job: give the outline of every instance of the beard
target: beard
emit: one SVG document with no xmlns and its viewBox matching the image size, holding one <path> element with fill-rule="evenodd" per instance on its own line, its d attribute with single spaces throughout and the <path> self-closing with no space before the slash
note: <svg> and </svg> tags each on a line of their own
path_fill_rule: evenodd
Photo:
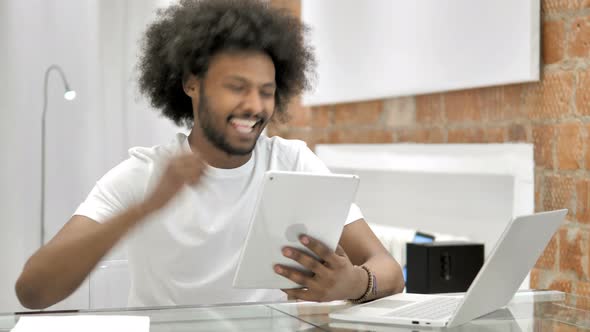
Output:
<svg viewBox="0 0 590 332">
<path fill-rule="evenodd" d="M 208 140 L 217 148 L 229 155 L 245 156 L 250 154 L 253 150 L 256 144 L 257 139 L 253 142 L 251 146 L 245 147 L 236 147 L 231 145 L 226 138 L 223 133 L 219 128 L 221 128 L 223 124 L 215 123 L 217 122 L 214 118 L 207 98 L 204 92 L 204 84 L 201 84 L 199 91 L 199 100 L 197 114 L 199 124 L 207 140 Z M 260 120 L 264 123 L 264 118 Z M 257 137 L 260 135 L 260 132 Z"/>
</svg>

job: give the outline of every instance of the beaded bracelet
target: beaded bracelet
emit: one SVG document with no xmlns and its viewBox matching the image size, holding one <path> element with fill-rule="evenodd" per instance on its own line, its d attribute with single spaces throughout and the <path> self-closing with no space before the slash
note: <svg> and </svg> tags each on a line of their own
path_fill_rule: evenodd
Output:
<svg viewBox="0 0 590 332">
<path fill-rule="evenodd" d="M 368 276 L 368 283 L 367 288 L 365 292 L 360 298 L 356 299 L 351 299 L 349 300 L 350 302 L 355 304 L 362 303 L 366 301 L 370 298 L 371 295 L 375 295 L 376 293 L 376 279 L 373 273 L 366 267 L 361 265 L 360 267 L 366 271 Z"/>
</svg>

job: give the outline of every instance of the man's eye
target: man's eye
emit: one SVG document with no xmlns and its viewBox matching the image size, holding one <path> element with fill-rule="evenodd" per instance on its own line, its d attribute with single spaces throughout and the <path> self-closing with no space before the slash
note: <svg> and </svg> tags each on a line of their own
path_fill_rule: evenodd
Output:
<svg viewBox="0 0 590 332">
<path fill-rule="evenodd" d="M 241 92 L 245 90 L 244 86 L 232 85 L 228 85 L 227 87 L 231 90 L 235 92 Z"/>
<path fill-rule="evenodd" d="M 274 91 L 263 91 L 265 90 L 261 91 L 261 95 L 266 98 L 269 98 L 274 97 Z"/>
</svg>

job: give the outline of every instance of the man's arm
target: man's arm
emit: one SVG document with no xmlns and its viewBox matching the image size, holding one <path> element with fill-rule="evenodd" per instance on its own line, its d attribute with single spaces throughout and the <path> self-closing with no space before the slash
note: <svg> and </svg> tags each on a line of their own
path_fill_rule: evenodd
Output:
<svg viewBox="0 0 590 332">
<path fill-rule="evenodd" d="M 119 214 L 101 224 L 89 218 L 81 216 L 73 216 L 54 238 L 29 258 L 15 286 L 17 296 L 22 305 L 31 309 L 44 309 L 64 299 L 77 289 L 99 261 L 113 248 L 124 235 L 151 213 L 158 210 L 167 204 L 185 184 L 193 185 L 198 182 L 205 168 L 205 164 L 196 152 L 172 158 L 154 190 L 145 200 L 136 205 L 128 207 Z"/>
<path fill-rule="evenodd" d="M 22 305 L 30 309 L 44 309 L 64 299 L 76 290 L 96 265 L 116 244 L 127 232 L 145 216 L 145 212 L 138 208 L 131 208 L 120 215 L 102 224 L 83 216 L 74 216 L 69 220 L 53 239 L 31 256 L 25 265 L 15 287 L 17 296 Z"/>
<path fill-rule="evenodd" d="M 376 296 L 372 296 L 368 299 L 378 298 L 394 294 L 403 291 L 405 285 L 401 268 L 399 264 L 389 253 L 372 231 L 364 219 L 360 219 L 345 226 L 340 240 L 340 244 L 354 265 L 362 265 L 366 267 L 375 275 L 377 283 L 377 292 Z"/>
</svg>

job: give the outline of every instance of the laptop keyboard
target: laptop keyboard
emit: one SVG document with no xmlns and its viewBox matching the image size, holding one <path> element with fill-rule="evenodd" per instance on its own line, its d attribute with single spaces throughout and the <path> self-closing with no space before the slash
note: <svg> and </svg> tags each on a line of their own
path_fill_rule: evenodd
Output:
<svg viewBox="0 0 590 332">
<path fill-rule="evenodd" d="M 461 297 L 438 297 L 426 301 L 420 302 L 391 312 L 385 315 L 388 316 L 392 316 L 419 319 L 431 320 L 440 319 L 451 315 L 455 310 L 462 299 Z"/>
<path fill-rule="evenodd" d="M 375 301 L 374 301 L 363 305 L 362 308 L 372 308 L 391 309 L 391 310 L 410 304 L 415 303 L 415 301 L 390 300 L 388 299 L 383 299 Z"/>
</svg>

